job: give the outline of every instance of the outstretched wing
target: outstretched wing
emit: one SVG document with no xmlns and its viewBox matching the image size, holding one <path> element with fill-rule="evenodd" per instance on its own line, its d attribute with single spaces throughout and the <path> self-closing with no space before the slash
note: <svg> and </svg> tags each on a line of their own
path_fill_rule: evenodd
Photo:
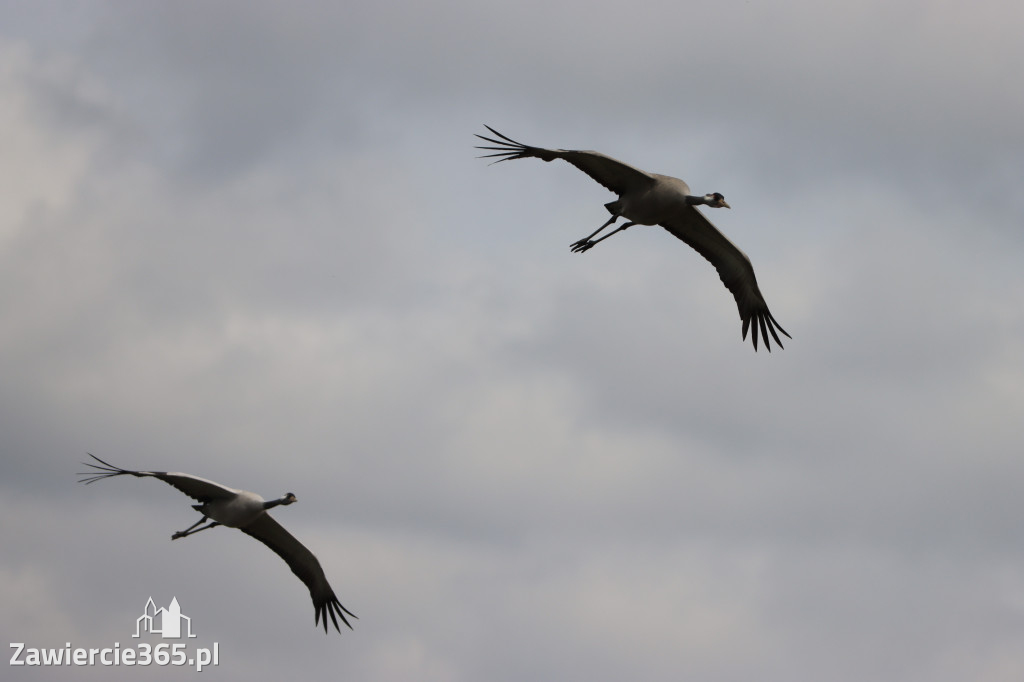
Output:
<svg viewBox="0 0 1024 682">
<path fill-rule="evenodd" d="M 525 145 L 503 135 L 489 126 L 484 126 L 501 140 L 479 135 L 475 135 L 481 139 L 498 146 L 476 146 L 477 149 L 495 151 L 496 153 L 483 155 L 479 158 L 501 157 L 496 162 L 522 158 L 538 158 L 548 161 L 563 159 L 578 168 L 607 189 L 619 195 L 632 191 L 649 187 L 655 183 L 654 177 L 641 170 L 598 152 L 557 149 L 547 149 Z"/>
<path fill-rule="evenodd" d="M 294 574 L 308 587 L 315 609 L 315 622 L 318 626 L 322 616 L 325 633 L 327 632 L 327 619 L 328 613 L 336 629 L 340 634 L 337 618 L 341 618 L 342 622 L 351 629 L 352 627 L 344 614 L 357 618 L 341 605 L 328 582 L 319 562 L 313 554 L 268 514 L 263 512 L 255 521 L 240 529 L 245 533 L 261 541 L 286 561 Z"/>
<path fill-rule="evenodd" d="M 755 351 L 757 350 L 759 329 L 767 350 L 771 351 L 769 332 L 780 348 L 784 348 L 776 329 L 788 338 L 792 338 L 777 322 L 771 314 L 758 286 L 752 265 L 748 257 L 719 231 L 714 226 L 700 211 L 691 206 L 686 206 L 670 220 L 660 223 L 665 229 L 697 251 L 715 267 L 725 285 L 734 296 L 742 322 L 742 336 L 744 340 L 753 320 L 752 339 Z"/>
<path fill-rule="evenodd" d="M 101 464 L 83 463 L 95 470 L 90 472 L 80 472 L 80 481 L 87 484 L 107 478 L 124 475 L 131 475 L 137 477 L 154 477 L 169 484 L 193 499 L 200 502 L 234 498 L 240 491 L 200 477 L 178 472 L 139 471 L 129 470 L 114 466 L 94 455 L 86 453 Z"/>
</svg>

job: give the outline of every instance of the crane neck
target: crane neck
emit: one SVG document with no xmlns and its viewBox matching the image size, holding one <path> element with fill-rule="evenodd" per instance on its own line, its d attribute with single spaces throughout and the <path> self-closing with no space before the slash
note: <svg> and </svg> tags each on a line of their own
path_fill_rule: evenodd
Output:
<svg viewBox="0 0 1024 682">
<path fill-rule="evenodd" d="M 719 193 L 713 193 L 700 196 L 686 195 L 685 200 L 688 205 L 705 205 L 717 208 L 730 208 L 729 204 L 725 202 L 723 195 Z"/>
</svg>

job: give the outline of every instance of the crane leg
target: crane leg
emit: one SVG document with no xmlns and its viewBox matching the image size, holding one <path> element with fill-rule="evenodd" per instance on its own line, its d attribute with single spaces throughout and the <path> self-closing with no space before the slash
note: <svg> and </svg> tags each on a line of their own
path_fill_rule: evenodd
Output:
<svg viewBox="0 0 1024 682">
<path fill-rule="evenodd" d="M 203 530 L 221 525 L 219 522 L 214 521 L 207 525 L 200 528 L 195 528 L 204 522 L 207 521 L 208 517 L 204 515 L 200 520 L 184 531 L 178 531 L 173 534 L 171 539 L 173 540 L 193 534 Z"/>
<path fill-rule="evenodd" d="M 571 250 L 574 252 L 581 253 L 586 251 L 607 238 L 632 226 L 638 224 L 634 222 L 628 222 L 596 240 L 584 239 L 572 245 Z"/>
<path fill-rule="evenodd" d="M 575 242 L 571 246 L 571 250 L 575 252 L 580 249 L 585 250 L 584 245 L 590 243 L 592 238 L 595 236 L 608 226 L 615 222 L 620 216 L 617 214 L 613 214 L 609 220 L 588 236 Z"/>
</svg>

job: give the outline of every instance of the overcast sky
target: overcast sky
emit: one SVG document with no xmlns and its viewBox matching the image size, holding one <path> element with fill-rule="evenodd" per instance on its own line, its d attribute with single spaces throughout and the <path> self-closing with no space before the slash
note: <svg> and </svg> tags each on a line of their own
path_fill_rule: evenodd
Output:
<svg viewBox="0 0 1024 682">
<path fill-rule="evenodd" d="M 807 1 L 426 3 L 348 0 L 342 2 L 0 2 L 0 634 L 30 647 L 128 647 L 145 602 L 178 600 L 198 636 L 189 647 L 219 646 L 220 662 L 203 679 L 512 682 L 529 680 L 1018 682 L 1024 678 L 1024 266 L 1024 9 L 1007 2 L 867 1 L 845 5 Z M 696 193 L 723 192 L 733 209 L 704 211 L 750 257 L 774 316 L 793 337 L 769 355 L 742 341 L 735 303 L 708 262 L 660 228 L 634 228 L 580 256 L 568 246 L 604 221 L 609 193 L 568 164 L 523 160 L 489 167 L 472 147 L 485 124 L 530 145 L 598 150 L 646 170 L 683 177 Z M 360 617 L 342 636 L 315 630 L 309 594 L 278 557 L 242 533 L 222 527 L 172 544 L 170 535 L 199 519 L 185 496 L 155 479 L 118 478 L 85 487 L 74 482 L 88 451 L 126 468 L 185 471 L 274 498 L 291 490 L 300 502 L 273 515 L 317 555 L 342 603 Z M 49 671 L 49 679 L 179 679 L 196 673 L 158 667 Z M 16 680 L 41 671 L 7 667 Z"/>
</svg>

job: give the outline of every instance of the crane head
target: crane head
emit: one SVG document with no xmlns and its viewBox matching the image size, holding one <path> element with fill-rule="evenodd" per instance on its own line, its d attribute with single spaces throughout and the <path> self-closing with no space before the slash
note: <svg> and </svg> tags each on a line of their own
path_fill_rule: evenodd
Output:
<svg viewBox="0 0 1024 682">
<path fill-rule="evenodd" d="M 288 491 L 281 499 L 281 505 L 288 505 L 297 502 L 297 497 L 292 493 Z"/>
<path fill-rule="evenodd" d="M 705 204 L 711 207 L 723 208 L 731 208 L 729 204 L 725 201 L 724 196 L 720 193 L 715 192 L 710 194 L 705 195 Z"/>
</svg>

